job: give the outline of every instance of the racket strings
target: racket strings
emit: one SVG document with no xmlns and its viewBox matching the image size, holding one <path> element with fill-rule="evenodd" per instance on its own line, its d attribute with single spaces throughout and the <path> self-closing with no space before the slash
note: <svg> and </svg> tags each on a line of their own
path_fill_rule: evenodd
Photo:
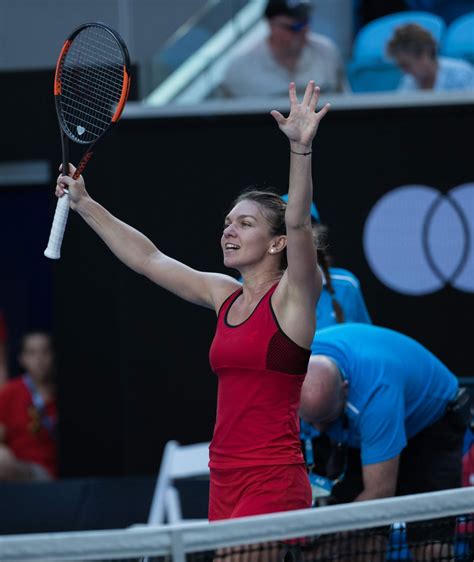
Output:
<svg viewBox="0 0 474 562">
<path fill-rule="evenodd" d="M 65 126 L 73 139 L 81 143 L 90 143 L 97 139 L 107 128 L 110 124 L 122 95 L 124 78 L 124 68 L 125 62 L 122 50 L 114 36 L 105 29 L 97 26 L 90 26 L 81 31 L 74 39 L 64 59 L 60 77 L 61 85 L 60 106 Z"/>
<path fill-rule="evenodd" d="M 68 54 L 66 70 L 74 70 L 78 67 L 84 70 L 84 76 L 86 80 L 89 79 L 91 87 L 99 92 L 103 88 L 109 88 L 116 89 L 119 82 L 121 83 L 123 79 L 123 57 L 117 57 L 112 55 L 117 55 L 117 50 L 121 53 L 117 44 L 112 44 L 111 47 L 116 49 L 107 51 L 109 56 L 101 56 L 100 52 L 105 46 L 94 40 L 89 40 L 84 47 L 85 38 L 79 35 L 73 44 Z"/>
<path fill-rule="evenodd" d="M 66 64 L 65 81 L 69 81 L 69 93 L 67 87 L 63 90 L 67 116 L 72 119 L 72 125 L 81 126 L 75 122 L 79 120 L 92 127 L 90 131 L 93 135 L 102 133 L 104 128 L 109 125 L 111 117 L 120 98 L 123 78 L 123 72 L 115 73 L 112 80 L 104 81 L 111 69 L 110 62 L 105 68 L 107 72 L 97 65 L 104 64 L 104 60 L 96 61 L 85 53 L 80 51 L 80 57 L 75 65 Z"/>
<path fill-rule="evenodd" d="M 83 71 L 81 77 L 86 81 L 84 85 L 99 93 L 110 89 L 116 93 L 120 94 L 123 78 L 123 69 L 124 61 L 121 49 L 111 34 L 102 28 L 90 27 L 80 33 L 74 41 L 66 58 L 66 67 L 73 71 L 79 69 Z"/>
</svg>

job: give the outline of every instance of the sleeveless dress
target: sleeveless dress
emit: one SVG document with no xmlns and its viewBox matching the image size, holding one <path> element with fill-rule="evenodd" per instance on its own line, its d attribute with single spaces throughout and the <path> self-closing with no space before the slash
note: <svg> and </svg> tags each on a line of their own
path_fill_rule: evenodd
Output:
<svg viewBox="0 0 474 562">
<path fill-rule="evenodd" d="M 305 508 L 311 506 L 311 491 L 300 446 L 298 412 L 301 391 L 311 351 L 298 346 L 280 329 L 271 304 L 271 298 L 276 288 L 276 283 L 262 298 L 250 316 L 239 325 L 231 325 L 228 320 L 229 309 L 242 294 L 242 288 L 228 297 L 219 310 L 216 332 L 210 351 L 210 364 L 219 381 L 216 423 L 210 449 L 211 482 L 209 512 L 210 520 Z"/>
</svg>

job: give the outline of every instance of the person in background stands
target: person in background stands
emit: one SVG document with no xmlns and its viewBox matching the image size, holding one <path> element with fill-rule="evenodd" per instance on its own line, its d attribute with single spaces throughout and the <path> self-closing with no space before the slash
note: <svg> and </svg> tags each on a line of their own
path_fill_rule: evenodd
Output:
<svg viewBox="0 0 474 562">
<path fill-rule="evenodd" d="M 43 481 L 53 479 L 57 474 L 57 455 L 55 435 L 57 416 L 55 396 L 54 369 L 54 356 L 51 336 L 46 332 L 35 331 L 24 334 L 18 361 L 25 371 L 24 375 L 13 379 L 0 389 L 0 480 L 32 481 Z"/>
<path fill-rule="evenodd" d="M 327 37 L 309 32 L 311 5 L 310 0 L 269 0 L 264 14 L 269 26 L 269 35 L 236 56 L 227 69 L 225 76 L 220 88 L 220 93 L 226 97 L 255 97 L 284 96 L 287 91 L 287 84 L 291 81 L 295 82 L 298 93 L 303 93 L 309 80 L 314 80 L 323 94 L 330 92 L 342 92 L 348 89 L 342 60 L 339 51 L 333 42 Z"/>
<path fill-rule="evenodd" d="M 467 61 L 437 56 L 437 45 L 436 41 L 429 31 L 417 24 L 411 23 L 397 28 L 387 45 L 387 53 L 404 74 L 398 90 L 403 91 L 430 90 L 436 91 L 463 90 L 474 88 L 474 68 Z"/>
</svg>

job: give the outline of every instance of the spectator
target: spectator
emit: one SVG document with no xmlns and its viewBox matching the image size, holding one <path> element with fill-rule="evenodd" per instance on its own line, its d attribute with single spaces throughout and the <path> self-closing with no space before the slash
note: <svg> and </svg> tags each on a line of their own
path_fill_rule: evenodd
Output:
<svg viewBox="0 0 474 562">
<path fill-rule="evenodd" d="M 49 334 L 39 331 L 24 334 L 19 359 L 20 364 L 25 371 L 24 375 L 8 382 L 0 391 L 0 480 L 49 480 L 57 474 L 55 437 L 56 415 L 55 389 L 53 373 L 53 365 L 54 359 L 51 338 Z"/>
<path fill-rule="evenodd" d="M 461 483 L 461 459 L 464 434 L 469 416 L 469 402 L 467 392 L 458 389 L 458 381 L 445 365 L 420 344 L 409 337 L 388 329 L 364 324 L 342 324 L 317 332 L 312 345 L 312 354 L 302 391 L 300 416 L 308 423 L 331 438 L 332 447 L 327 464 L 336 483 L 332 488 L 331 497 L 336 503 L 358 501 L 459 487 Z M 437 540 L 451 532 L 451 522 L 446 522 L 444 530 L 438 527 L 435 531 Z"/>
<path fill-rule="evenodd" d="M 341 92 L 347 89 L 342 60 L 338 50 L 331 40 L 324 36 L 311 33 L 309 27 L 311 4 L 310 0 L 269 0 L 265 12 L 265 16 L 269 26 L 269 35 L 238 56 L 230 63 L 221 87 L 222 94 L 228 97 L 238 97 L 285 96 L 289 82 L 294 81 L 298 92 L 303 93 L 309 80 L 314 80 L 320 87 L 321 93 L 334 92 Z"/>
<path fill-rule="evenodd" d="M 445 90 L 461 90 L 474 88 L 474 68 L 466 61 L 437 56 L 437 44 L 430 32 L 417 24 L 411 23 L 398 27 L 395 31 L 387 46 L 387 52 L 404 74 L 399 88 L 401 91 L 428 90 L 440 91 Z"/>
<path fill-rule="evenodd" d="M 7 331 L 6 324 L 3 312 L 0 309 L 0 388 L 7 382 L 8 378 L 8 371 L 7 348 Z"/>
</svg>

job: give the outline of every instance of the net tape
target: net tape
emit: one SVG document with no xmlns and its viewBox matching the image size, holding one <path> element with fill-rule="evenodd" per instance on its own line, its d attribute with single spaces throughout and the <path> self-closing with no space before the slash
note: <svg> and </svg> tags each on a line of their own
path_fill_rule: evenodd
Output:
<svg viewBox="0 0 474 562">
<path fill-rule="evenodd" d="M 0 561 L 5 562 L 45 562 L 98 560 L 139 560 L 143 557 L 158 556 L 160 560 L 206 562 L 215 559 L 235 562 L 274 561 L 273 554 L 269 555 L 268 542 L 279 541 L 278 559 L 282 560 L 285 552 L 299 553 L 293 557 L 294 562 L 355 560 L 363 562 L 379 560 L 385 545 L 358 545 L 353 540 L 350 546 L 350 557 L 344 557 L 344 537 L 374 537 L 373 533 L 365 534 L 354 531 L 396 524 L 403 530 L 399 522 L 426 521 L 455 516 L 456 528 L 464 524 L 462 548 L 456 553 L 452 548 L 434 557 L 421 558 L 427 560 L 434 560 L 472 562 L 473 522 L 466 523 L 466 514 L 474 513 L 474 488 L 460 489 L 312 509 L 243 518 L 213 523 L 187 523 L 154 527 L 138 526 L 123 530 L 57 533 L 0 537 Z M 241 548 L 241 545 L 257 545 L 258 556 L 251 555 L 251 547 Z M 401 544 L 398 555 L 391 560 L 404 560 Z M 323 538 L 328 535 L 326 552 L 322 551 Z M 313 537 L 304 541 L 301 549 L 301 537 Z M 373 554 L 362 554 L 368 547 Z"/>
</svg>

